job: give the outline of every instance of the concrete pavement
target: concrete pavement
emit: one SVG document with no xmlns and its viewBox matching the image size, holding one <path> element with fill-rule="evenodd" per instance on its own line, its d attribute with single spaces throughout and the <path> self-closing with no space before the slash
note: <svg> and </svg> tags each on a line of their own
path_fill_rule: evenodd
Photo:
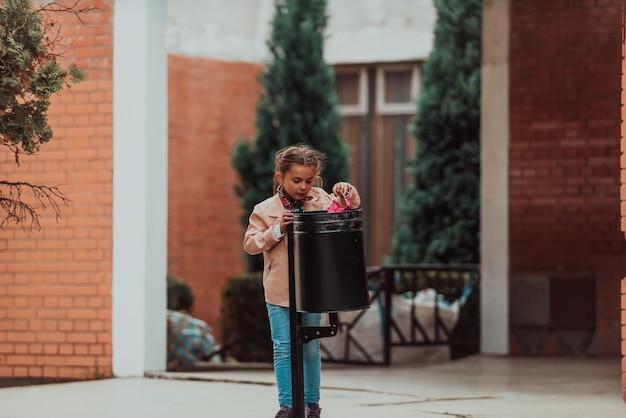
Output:
<svg viewBox="0 0 626 418">
<path fill-rule="evenodd" d="M 549 418 L 566 417 L 603 418 L 626 417 L 626 406 L 621 397 L 621 358 L 534 358 L 474 356 L 464 359 L 445 363 L 381 367 L 324 364 L 322 375 L 322 418 L 337 418 L 411 417 L 420 418 L 452 417 L 481 418 Z M 267 368 L 259 370 L 217 370 L 193 373 L 152 373 L 142 378 L 122 378 L 0 389 L 0 418 L 108 418 L 143 417 L 158 418 L 173 417 L 266 418 L 273 417 L 277 409 L 273 372 Z"/>
</svg>

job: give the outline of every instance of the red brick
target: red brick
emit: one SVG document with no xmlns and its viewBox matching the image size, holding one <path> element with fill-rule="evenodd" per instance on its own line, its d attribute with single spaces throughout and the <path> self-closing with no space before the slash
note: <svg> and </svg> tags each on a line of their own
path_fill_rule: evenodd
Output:
<svg viewBox="0 0 626 418">
<path fill-rule="evenodd" d="M 29 344 L 28 346 L 28 350 L 29 354 L 35 354 L 33 355 L 42 354 L 44 351 L 44 345 L 40 343 L 35 343 L 37 344 Z"/>
<path fill-rule="evenodd" d="M 621 279 L 626 268 L 626 241 L 623 233 L 615 233 L 619 228 L 626 233 L 626 204 L 626 184 L 618 185 L 618 177 L 625 178 L 626 159 L 619 148 L 621 110 L 616 104 L 620 101 L 619 67 L 614 64 L 621 61 L 621 51 L 614 46 L 621 30 L 622 3 L 610 0 L 601 5 L 593 0 L 580 0 L 575 10 L 557 2 L 511 2 L 510 85 L 509 201 L 510 215 L 510 274 L 539 272 L 549 275 L 566 274 L 590 274 L 596 279 L 597 307 L 596 347 L 599 355 L 619 355 L 621 334 L 620 295 L 615 289 L 615 279 Z M 592 27 L 588 16 L 602 16 L 602 29 Z M 563 68 L 559 77 L 552 77 L 549 68 Z M 574 44 L 567 40 L 574 38 L 579 40 Z M 626 151 L 626 142 L 622 139 L 621 145 Z M 555 351 L 546 346 L 545 353 Z M 558 13 L 559 20 L 553 19 L 554 13 Z"/>
<path fill-rule="evenodd" d="M 18 378 L 29 377 L 29 367 L 21 366 L 15 366 L 13 369 L 13 376 Z"/>
<path fill-rule="evenodd" d="M 35 364 L 40 366 L 44 366 L 44 373 L 47 375 L 46 368 L 45 366 L 61 366 L 67 364 L 67 358 L 72 357 L 70 356 L 46 355 L 48 356 L 38 356 L 36 359 Z"/>
<path fill-rule="evenodd" d="M 240 249 L 244 231 L 239 219 L 241 213 L 240 204 L 234 190 L 238 174 L 232 167 L 231 158 L 233 148 L 240 138 L 253 138 L 256 106 L 261 90 L 258 78 L 262 67 L 253 64 L 220 62 L 211 60 L 170 55 L 168 63 L 169 71 L 170 134 L 169 153 L 169 187 L 168 259 L 177 261 L 170 266 L 171 273 L 188 281 L 196 295 L 194 314 L 211 324 L 219 333 L 221 290 L 228 277 L 244 272 L 243 253 Z M 206 159 L 208 155 L 214 156 L 211 170 L 207 170 Z M 199 172 L 203 173 L 203 182 L 191 181 Z M 204 77 L 220 82 L 204 83 Z M 205 239 L 211 236 L 221 236 L 220 240 Z M 198 199 L 188 199 L 189 195 L 198 196 Z M 210 224 L 204 219 L 215 219 Z"/>
<path fill-rule="evenodd" d="M 29 365 L 34 364 L 34 362 L 35 356 L 31 355 L 6 355 L 5 357 L 7 366 L 8 365 Z"/>
<path fill-rule="evenodd" d="M 32 366 L 28 368 L 28 376 L 31 377 L 43 377 L 43 369 L 42 367 Z"/>
</svg>

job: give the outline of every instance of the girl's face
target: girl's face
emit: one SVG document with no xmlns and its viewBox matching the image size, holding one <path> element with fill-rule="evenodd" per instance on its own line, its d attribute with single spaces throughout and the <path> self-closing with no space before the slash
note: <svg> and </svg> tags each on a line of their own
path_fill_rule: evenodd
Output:
<svg viewBox="0 0 626 418">
<path fill-rule="evenodd" d="M 284 174 L 279 172 L 275 174 L 279 184 L 283 185 L 283 192 L 296 200 L 303 200 L 308 194 L 312 186 L 317 173 L 317 171 L 315 167 L 294 164 Z"/>
</svg>

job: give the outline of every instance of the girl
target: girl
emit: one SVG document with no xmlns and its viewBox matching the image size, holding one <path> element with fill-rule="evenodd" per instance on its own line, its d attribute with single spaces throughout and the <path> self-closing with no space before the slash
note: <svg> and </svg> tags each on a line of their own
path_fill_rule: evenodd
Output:
<svg viewBox="0 0 626 418">
<path fill-rule="evenodd" d="M 285 236 L 288 227 L 293 221 L 293 212 L 327 210 L 335 198 L 341 206 L 346 207 L 345 195 L 351 197 L 351 208 L 358 208 L 360 204 L 360 197 L 357 190 L 348 182 L 339 182 L 332 187 L 333 197 L 320 188 L 323 154 L 306 145 L 288 146 L 277 152 L 275 160 L 274 190 L 275 194 L 254 207 L 244 239 L 244 250 L 251 255 L 263 253 L 264 261 L 263 281 L 265 298 L 270 324 L 275 375 L 277 381 L 279 410 L 274 418 L 292 418 L 293 411 L 291 371 L 288 252 Z M 306 418 L 319 418 L 321 410 L 319 406 L 321 360 L 319 339 L 315 339 L 303 345 L 303 362 L 305 413 Z M 320 326 L 320 313 L 303 313 L 303 326 Z"/>
</svg>

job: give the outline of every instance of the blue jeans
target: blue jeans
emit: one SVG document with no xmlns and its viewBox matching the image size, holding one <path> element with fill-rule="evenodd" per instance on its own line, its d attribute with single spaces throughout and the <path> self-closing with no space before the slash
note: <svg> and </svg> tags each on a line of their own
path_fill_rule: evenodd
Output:
<svg viewBox="0 0 626 418">
<path fill-rule="evenodd" d="M 278 388 L 278 398 L 279 406 L 293 407 L 291 374 L 290 315 L 289 308 L 282 307 L 266 303 L 270 325 L 273 350 L 274 369 Z M 304 398 L 305 403 L 319 403 L 320 395 L 320 382 L 321 366 L 320 343 L 318 338 L 303 344 L 303 364 Z M 317 313 L 304 313 L 302 321 L 304 326 L 320 326 L 321 314 Z"/>
</svg>

